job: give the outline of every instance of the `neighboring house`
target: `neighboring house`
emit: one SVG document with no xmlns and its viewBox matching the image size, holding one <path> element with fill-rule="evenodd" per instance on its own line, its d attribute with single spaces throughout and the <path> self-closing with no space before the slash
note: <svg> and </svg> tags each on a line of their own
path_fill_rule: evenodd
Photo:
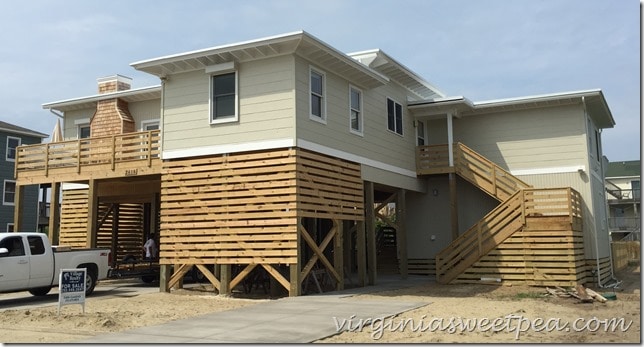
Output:
<svg viewBox="0 0 644 347">
<path fill-rule="evenodd" d="M 2 193 L 2 203 L 0 206 L 0 232 L 11 232 L 15 230 L 14 216 L 15 210 L 16 180 L 14 176 L 15 171 L 16 149 L 22 145 L 40 144 L 43 138 L 47 138 L 47 135 L 15 125 L 0 121 L 0 158 L 3 163 L 0 167 L 0 190 Z M 22 223 L 19 231 L 37 231 L 39 222 L 39 202 L 38 198 L 39 188 L 33 185 L 26 188 L 24 192 L 24 208 L 22 214 Z"/>
<path fill-rule="evenodd" d="M 381 50 L 344 54 L 306 32 L 298 32 L 132 63 L 133 68 L 159 77 L 162 85 L 130 90 L 131 79 L 120 75 L 99 79 L 99 94 L 42 105 L 63 116 L 66 142 L 55 149 L 29 148 L 19 154 L 32 160 L 19 163 L 18 178 L 24 185 L 50 182 L 55 196 L 62 185 L 61 243 L 79 246 L 111 246 L 116 260 L 140 252 L 147 233 L 160 231 L 161 290 L 169 290 L 189 272 L 198 269 L 222 293 L 228 293 L 255 271 L 264 271 L 292 295 L 300 295 L 311 277 L 325 272 L 337 288 L 343 288 L 347 277 L 361 285 L 376 283 L 381 263 L 390 261 L 404 278 L 410 273 L 435 275 L 440 283 L 494 281 L 539 285 L 571 285 L 612 279 L 602 164 L 601 131 L 616 124 L 600 89 L 474 103 L 463 97 L 450 97 Z M 394 242 L 383 242 L 376 232 L 376 218 L 394 230 Z M 394 255 L 378 250 L 383 245 L 395 245 Z M 386 213 L 393 203 L 395 214 Z"/>
<path fill-rule="evenodd" d="M 610 162 L 607 167 L 605 175 L 609 212 L 609 228 L 613 241 L 628 240 L 641 240 L 641 163 L 638 159 L 634 161 Z"/>
</svg>

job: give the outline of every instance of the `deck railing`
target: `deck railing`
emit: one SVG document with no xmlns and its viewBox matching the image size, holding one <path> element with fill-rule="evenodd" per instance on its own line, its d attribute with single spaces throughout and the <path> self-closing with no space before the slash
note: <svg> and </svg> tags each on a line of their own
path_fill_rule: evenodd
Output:
<svg viewBox="0 0 644 347">
<path fill-rule="evenodd" d="M 581 218 L 581 195 L 572 188 L 553 188 L 551 189 L 523 189 L 518 191 L 452 242 L 436 256 L 436 278 L 439 283 L 448 283 L 454 279 L 514 233 L 524 226 L 526 217 L 551 217 L 564 216 L 569 217 L 571 224 L 579 223 Z"/>
<path fill-rule="evenodd" d="M 47 177 L 51 170 L 75 168 L 76 173 L 80 173 L 83 167 L 103 165 L 113 171 L 118 164 L 127 162 L 140 161 L 144 166 L 151 167 L 152 161 L 159 158 L 160 130 L 129 133 L 119 135 L 87 138 L 82 139 L 42 144 L 19 146 L 16 151 L 15 172 L 15 177 L 19 177 L 20 173 L 42 171 L 43 175 Z"/>
<path fill-rule="evenodd" d="M 449 167 L 449 156 L 448 145 L 444 144 L 438 145 L 418 146 L 416 152 L 417 174 L 421 175 L 428 174 L 436 174 L 454 172 L 471 183 L 483 190 L 490 195 L 500 201 L 504 201 L 519 189 L 531 188 L 531 186 L 513 175 L 478 153 L 461 143 L 455 143 L 453 147 L 454 167 Z"/>
</svg>

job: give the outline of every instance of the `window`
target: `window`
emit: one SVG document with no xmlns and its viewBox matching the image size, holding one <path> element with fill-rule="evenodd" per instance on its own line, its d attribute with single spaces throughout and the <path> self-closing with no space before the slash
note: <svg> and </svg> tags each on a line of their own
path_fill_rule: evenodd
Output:
<svg viewBox="0 0 644 347">
<path fill-rule="evenodd" d="M 237 75 L 235 71 L 230 73 L 215 75 L 211 76 L 211 123 L 215 123 L 230 122 L 238 120 L 237 109 Z"/>
<path fill-rule="evenodd" d="M 9 161 L 15 161 L 16 157 L 16 148 L 21 145 L 21 140 L 20 138 L 12 137 L 8 136 L 7 139 L 6 156 L 6 160 Z"/>
<path fill-rule="evenodd" d="M 78 138 L 80 139 L 89 138 L 91 134 L 90 125 L 88 124 L 82 124 L 78 125 Z"/>
<path fill-rule="evenodd" d="M 358 89 L 350 86 L 349 100 L 350 98 L 350 131 L 355 134 L 362 135 L 363 133 L 363 126 L 362 103 L 362 92 Z"/>
<path fill-rule="evenodd" d="M 14 232 L 14 224 L 12 223 L 8 223 L 7 226 L 6 231 L 9 232 Z"/>
<path fill-rule="evenodd" d="M 5 180 L 4 183 L 3 204 L 4 205 L 14 205 L 16 185 L 14 181 Z"/>
<path fill-rule="evenodd" d="M 310 73 L 310 118 L 319 121 L 325 122 L 325 112 L 326 114 L 325 105 L 325 75 L 311 68 Z"/>
<path fill-rule="evenodd" d="M 424 146 L 426 142 L 425 137 L 425 127 L 424 122 L 418 120 L 416 125 L 417 127 L 417 145 L 420 146 Z"/>
<path fill-rule="evenodd" d="M 159 130 L 160 128 L 159 121 L 157 120 L 151 120 L 149 121 L 143 121 L 141 127 L 143 132 L 144 131 Z"/>
<path fill-rule="evenodd" d="M 41 255 L 45 253 L 45 247 L 41 237 L 37 236 L 29 236 L 28 239 L 30 250 L 31 255 Z"/>
<path fill-rule="evenodd" d="M 595 132 L 595 145 L 596 157 L 597 161 L 601 161 L 600 148 L 600 135 L 598 131 L 596 129 Z"/>
<path fill-rule="evenodd" d="M 25 251 L 21 236 L 16 236 L 14 237 L 8 237 L 4 239 L 0 242 L 0 248 L 6 248 L 9 252 L 3 256 L 11 257 L 14 256 L 25 256 Z"/>
<path fill-rule="evenodd" d="M 633 199 L 639 200 L 641 196 L 641 193 L 640 180 L 632 180 L 631 183 L 632 195 Z"/>
<path fill-rule="evenodd" d="M 403 135 L 403 122 L 402 105 L 388 98 L 387 99 L 387 109 L 388 125 L 388 129 L 400 135 Z"/>
</svg>

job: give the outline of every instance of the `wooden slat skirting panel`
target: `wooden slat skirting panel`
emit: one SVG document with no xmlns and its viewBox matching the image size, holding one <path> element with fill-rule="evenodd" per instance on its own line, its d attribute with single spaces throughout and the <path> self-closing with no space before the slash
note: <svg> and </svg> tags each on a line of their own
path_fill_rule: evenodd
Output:
<svg viewBox="0 0 644 347">
<path fill-rule="evenodd" d="M 604 258 L 599 259 L 599 271 L 597 271 L 597 259 L 585 259 L 585 278 L 587 283 L 597 285 L 598 276 L 601 280 L 602 284 L 605 284 L 611 280 L 611 264 L 609 256 Z"/>
<path fill-rule="evenodd" d="M 496 278 L 505 284 L 523 284 L 539 286 L 574 286 L 585 281 L 585 264 L 582 232 L 573 230 L 568 217 L 567 223 L 563 222 L 561 217 L 527 217 L 525 228 L 516 232 L 483 257 L 471 267 L 457 277 L 454 283 L 496 283 Z"/>
<path fill-rule="evenodd" d="M 420 275 L 435 276 L 436 272 L 436 267 L 435 258 L 429 259 L 418 259 L 412 258 L 408 260 L 408 273 L 411 275 Z"/>
<path fill-rule="evenodd" d="M 143 204 L 119 204 L 119 214 L 117 242 L 115 254 L 112 254 L 113 260 L 122 261 L 124 257 L 130 255 L 138 259 L 142 259 L 144 255 L 143 251 L 144 237 Z M 105 219 L 105 222 L 99 227 L 97 238 L 97 247 L 112 248 L 113 232 L 112 226 L 114 213 L 110 212 Z M 106 212 L 110 210 L 112 204 L 99 204 L 99 220 L 105 216 Z"/>
<path fill-rule="evenodd" d="M 271 151 L 242 153 L 164 161 L 161 182 L 161 219 L 160 264 L 297 264 L 297 212 L 296 193 L 297 189 L 296 162 L 296 149 L 284 149 Z"/>
<path fill-rule="evenodd" d="M 363 183 L 359 164 L 301 149 L 297 149 L 298 216 L 307 217 L 360 221 L 364 220 L 364 208 Z"/>
<path fill-rule="evenodd" d="M 78 190 L 62 190 L 62 196 L 59 241 L 59 245 L 68 245 L 74 247 L 86 247 L 87 239 L 88 193 L 88 189 L 80 189 Z"/>
</svg>

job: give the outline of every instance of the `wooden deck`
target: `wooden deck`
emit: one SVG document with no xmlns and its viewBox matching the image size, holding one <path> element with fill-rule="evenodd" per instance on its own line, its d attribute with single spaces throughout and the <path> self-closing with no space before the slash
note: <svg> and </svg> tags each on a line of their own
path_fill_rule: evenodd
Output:
<svg viewBox="0 0 644 347">
<path fill-rule="evenodd" d="M 130 133 L 113 136 L 97 137 L 52 143 L 22 146 L 17 148 L 15 167 L 15 177 L 19 185 L 24 185 L 57 182 L 71 182 L 86 181 L 90 179 L 99 179 L 157 174 L 161 174 L 161 162 L 159 152 L 160 139 L 159 130 Z"/>
</svg>

